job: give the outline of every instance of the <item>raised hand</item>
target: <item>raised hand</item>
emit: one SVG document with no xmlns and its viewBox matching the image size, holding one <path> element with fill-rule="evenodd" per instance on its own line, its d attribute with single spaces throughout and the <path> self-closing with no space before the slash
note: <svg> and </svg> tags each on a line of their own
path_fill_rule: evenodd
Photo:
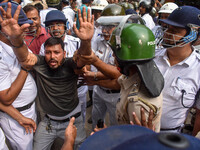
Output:
<svg viewBox="0 0 200 150">
<path fill-rule="evenodd" d="M 5 11 L 1 6 L 0 9 L 2 16 L 0 14 L 0 22 L 1 28 L 1 32 L 6 35 L 9 40 L 13 41 L 20 38 L 21 39 L 23 39 L 23 34 L 24 30 L 30 26 L 29 24 L 24 24 L 21 26 L 19 26 L 18 21 L 19 14 L 20 14 L 21 7 L 19 4 L 12 18 L 11 9 L 11 5 L 13 5 L 9 2 L 7 5 L 7 11 Z"/>
<path fill-rule="evenodd" d="M 83 8 L 83 16 L 81 15 L 81 11 L 79 8 L 78 12 L 78 16 L 80 24 L 80 26 L 79 30 L 77 29 L 75 23 L 73 27 L 74 29 L 75 34 L 82 40 L 84 41 L 87 40 L 91 40 L 93 36 L 94 30 L 94 19 L 93 15 L 91 19 L 90 10 L 89 8 L 87 14 L 89 15 L 86 15 L 86 10 L 84 6 Z"/>
</svg>

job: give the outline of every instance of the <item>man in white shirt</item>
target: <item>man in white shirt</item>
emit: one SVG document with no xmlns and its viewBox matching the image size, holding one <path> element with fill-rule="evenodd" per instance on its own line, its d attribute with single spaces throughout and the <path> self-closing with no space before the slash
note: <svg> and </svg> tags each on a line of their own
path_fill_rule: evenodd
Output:
<svg viewBox="0 0 200 150">
<path fill-rule="evenodd" d="M 28 51 L 27 46 L 24 44 L 22 32 L 30 26 L 27 24 L 21 26 L 17 24 L 16 20 L 19 16 L 20 5 L 18 6 L 16 11 L 13 17 L 11 15 L 11 4 L 9 4 L 7 12 L 4 11 L 3 13 L 8 15 L 3 15 L 3 20 L 1 16 L 0 18 L 1 28 L 3 33 L 9 38 L 16 56 L 20 63 L 22 63 L 24 67 L 29 68 L 33 67 L 38 71 L 36 72 L 37 78 L 37 86 L 42 89 L 39 90 L 39 95 L 43 101 L 43 107 L 47 113 L 46 120 L 40 123 L 36 133 L 36 141 L 33 142 L 37 145 L 34 149 L 42 149 L 42 147 L 49 149 L 52 143 L 52 139 L 58 136 L 64 137 L 65 128 L 61 126 L 69 123 L 69 119 L 73 116 L 77 119 L 80 115 L 80 112 L 75 111 L 79 102 L 77 96 L 76 88 L 77 76 L 75 73 L 74 69 L 79 69 L 84 67 L 85 63 L 76 58 L 66 58 L 64 48 L 64 44 L 61 38 L 53 37 L 49 38 L 45 43 L 45 51 L 46 49 L 45 57 L 33 54 Z M 82 55 L 90 56 L 92 52 L 91 47 L 91 41 L 93 34 L 94 30 L 93 23 L 94 25 L 94 20 L 90 18 L 91 16 L 86 17 L 85 7 L 83 10 L 83 18 L 82 18 L 79 10 L 80 22 L 80 31 L 75 28 L 75 32 L 81 40 L 81 45 L 79 49 L 78 48 L 78 53 Z M 84 139 L 85 137 L 84 127 L 81 124 L 81 118 L 78 122 L 78 118 L 77 120 L 76 120 L 78 127 L 77 131 L 82 134 L 78 134 L 77 143 L 74 144 L 78 146 Z M 62 88 L 62 94 L 60 93 L 59 88 Z M 45 83 L 47 78 L 48 82 L 48 85 Z M 50 87 L 49 91 L 47 93 L 46 90 Z M 61 103 L 65 101 L 65 105 Z M 0 7 L 1 11 L 3 9 Z M 88 15 L 90 12 L 88 10 Z M 46 86 L 39 85 L 41 84 Z M 52 104 L 52 100 L 54 101 Z M 55 110 L 54 112 L 51 110 Z"/>
<path fill-rule="evenodd" d="M 33 133 L 26 134 L 26 130 L 20 122 L 20 118 L 23 117 L 31 118 L 30 123 L 30 128 L 32 127 L 34 131 L 36 127 L 34 122 L 36 119 L 35 103 L 34 101 L 37 94 L 37 90 L 35 82 L 33 78 L 29 72 L 21 67 L 13 51 L 13 44 L 5 34 L 3 34 L 1 29 L 0 36 L 0 83 L 1 81 L 0 88 L 0 100 L 2 104 L 0 106 L 1 111 L 0 114 L 0 121 L 1 119 L 0 125 L 11 145 L 12 149 L 28 150 L 32 150 L 33 138 Z M 21 17 L 18 20 L 18 24 L 23 26 L 23 24 L 29 24 L 33 22 L 28 19 L 21 9 L 20 14 Z M 1 17 L 2 15 L 2 9 L 3 7 L 6 11 L 10 3 L 3 3 L 1 9 Z M 12 16 L 17 8 L 17 4 L 12 3 Z M 25 126 L 29 126 L 28 124 Z"/>
<path fill-rule="evenodd" d="M 151 0 L 141 0 L 139 4 L 139 6 L 140 14 L 142 18 L 145 22 L 145 24 L 151 31 L 155 26 L 155 24 L 152 17 L 151 17 L 149 13 L 151 12 L 152 8 L 153 5 Z"/>
<path fill-rule="evenodd" d="M 157 51 L 155 59 L 154 59 L 163 76 L 165 80 L 165 85 L 163 91 L 163 110 L 161 118 L 161 131 L 165 131 L 180 132 L 184 124 L 189 108 L 194 107 L 195 99 L 198 104 L 200 100 L 195 98 L 200 87 L 200 72 L 198 71 L 200 68 L 200 56 L 197 52 L 192 45 L 196 39 L 197 40 L 199 32 L 198 29 L 200 25 L 200 18 L 198 17 L 200 14 L 200 10 L 194 7 L 188 6 L 180 7 L 173 11 L 167 19 L 161 19 L 160 21 L 167 24 L 168 26 L 167 30 L 164 33 L 162 45 L 167 49 Z M 198 110 L 200 108 L 197 104 Z"/>
<path fill-rule="evenodd" d="M 62 0 L 62 11 L 67 19 L 68 21 L 68 30 L 72 30 L 74 22 L 75 14 L 75 13 L 71 7 L 69 1 L 70 0 Z"/>
</svg>

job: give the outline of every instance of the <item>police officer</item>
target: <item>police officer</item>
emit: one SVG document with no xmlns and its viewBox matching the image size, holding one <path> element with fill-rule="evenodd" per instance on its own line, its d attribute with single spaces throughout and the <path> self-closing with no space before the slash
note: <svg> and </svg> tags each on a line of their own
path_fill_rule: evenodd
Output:
<svg viewBox="0 0 200 150">
<path fill-rule="evenodd" d="M 100 119 L 104 120 L 106 113 L 107 112 L 108 112 L 110 125 L 116 125 L 117 123 L 115 115 L 116 107 L 116 103 L 119 98 L 119 90 L 112 90 L 108 88 L 105 88 L 101 86 L 94 86 L 93 93 L 93 98 L 92 119 L 92 127 L 94 128 L 96 125 L 98 120 Z M 112 55 L 112 50 L 107 43 L 113 30 L 115 29 L 116 25 L 117 24 L 108 24 L 110 25 L 106 25 L 102 26 L 102 37 L 99 37 L 95 39 L 95 44 L 94 42 L 93 50 L 98 57 L 104 62 L 111 65 L 114 65 L 114 59 Z M 125 15 L 125 12 L 122 6 L 115 4 L 108 4 L 102 11 L 101 16 L 112 16 Z M 102 73 L 97 70 L 94 72 L 85 74 L 85 77 L 89 76 L 94 75 L 94 80 L 101 79 L 101 77 Z M 118 77 L 120 75 L 119 71 L 118 73 Z"/>
<path fill-rule="evenodd" d="M 61 2 L 60 1 L 62 0 L 48 0 L 46 1 L 48 8 L 40 11 L 40 15 L 41 19 L 40 17 L 41 21 L 41 25 L 45 27 L 44 22 L 46 18 L 47 13 L 52 10 L 56 10 L 59 9 Z"/>
<path fill-rule="evenodd" d="M 153 124 L 155 127 L 155 131 L 159 133 L 160 127 L 160 121 L 162 105 L 162 97 L 160 94 L 164 84 L 162 75 L 155 64 L 153 60 L 155 52 L 155 40 L 152 32 L 148 28 L 143 25 L 137 24 L 126 24 L 122 30 L 120 37 L 121 43 L 121 47 L 120 44 L 115 37 L 117 37 L 119 28 L 118 28 L 114 32 L 110 42 L 111 46 L 112 46 L 115 57 L 123 75 L 118 78 L 117 83 L 121 86 L 120 96 L 120 100 L 117 104 L 117 108 L 116 115 L 119 124 L 127 124 L 131 121 L 135 122 L 131 113 L 135 112 L 135 114 L 141 121 L 140 112 L 140 107 L 144 107 L 143 108 L 147 117 L 149 113 L 152 110 L 154 115 L 153 120 Z M 128 35 L 131 35 L 131 40 L 127 40 L 130 39 Z"/>
<path fill-rule="evenodd" d="M 102 10 L 108 5 L 108 4 L 107 0 L 94 0 L 92 3 L 91 7 L 92 11 L 93 16 L 94 14 L 94 19 L 97 20 L 101 15 Z"/>
<path fill-rule="evenodd" d="M 160 120 L 162 108 L 162 99 L 161 92 L 164 85 L 163 77 L 152 59 L 154 58 L 155 54 L 155 39 L 153 34 L 148 28 L 143 25 L 137 24 L 142 19 L 138 16 L 134 19 L 136 22 L 132 24 L 126 23 L 127 20 L 122 19 L 122 23 L 119 24 L 113 32 L 109 42 L 114 54 L 117 66 L 118 66 L 122 74 L 118 79 L 116 76 L 116 69 L 115 67 L 105 63 L 97 57 L 95 55 L 92 63 L 100 71 L 110 79 L 100 80 L 89 82 L 91 84 L 95 84 L 100 85 L 104 87 L 116 90 L 120 90 L 120 100 L 117 104 L 116 113 L 116 119 L 119 124 L 129 124 L 131 120 L 135 123 L 132 113 L 135 112 L 136 116 L 141 120 L 141 112 L 140 110 L 142 106 L 147 117 L 152 110 L 153 112 L 153 124 L 157 133 L 160 129 Z M 83 55 L 81 58 L 86 61 L 87 61 Z"/>
<path fill-rule="evenodd" d="M 61 11 L 57 10 L 53 10 L 49 12 L 48 11 L 45 22 L 45 27 L 50 35 L 54 37 L 57 37 L 62 38 L 65 44 L 65 48 L 67 57 L 72 57 L 74 52 L 75 51 L 79 48 L 80 42 L 79 38 L 76 38 L 70 35 L 67 35 L 68 29 L 67 23 L 68 24 L 67 20 L 65 16 Z M 41 46 L 40 55 L 44 55 L 44 47 L 43 45 Z"/>
<path fill-rule="evenodd" d="M 174 3 L 170 2 L 169 3 L 165 3 L 160 9 L 158 12 L 158 20 L 156 25 L 152 30 L 152 31 L 154 34 L 156 38 L 156 43 L 158 47 L 155 49 L 159 49 L 157 48 L 161 49 L 159 48 L 163 46 L 159 43 L 161 43 L 163 34 L 162 35 L 164 29 L 165 30 L 167 28 L 167 24 L 164 23 L 159 21 L 159 19 L 167 19 L 172 12 L 177 8 L 179 7 Z"/>
<path fill-rule="evenodd" d="M 62 0 L 62 11 L 65 15 L 69 23 L 69 24 L 68 28 L 69 26 L 69 30 L 72 30 L 74 22 L 75 14 L 75 13 L 71 7 L 70 4 L 69 0 Z"/>
<path fill-rule="evenodd" d="M 181 132 L 181 130 L 184 124 L 189 108 L 194 106 L 196 102 L 196 107 L 200 110 L 199 100 L 199 96 L 196 100 L 195 97 L 200 87 L 200 75 L 198 70 L 200 69 L 200 57 L 199 53 L 197 53 L 195 48 L 193 47 L 193 43 L 198 39 L 200 23 L 200 10 L 194 7 L 190 6 L 183 6 L 176 9 L 171 13 L 167 19 L 161 19 L 160 21 L 168 25 L 168 27 L 164 32 L 162 45 L 165 49 L 160 50 L 156 54 L 156 58 L 154 59 L 165 79 L 165 86 L 163 90 L 163 110 L 161 120 L 161 131 Z M 196 121 L 199 122 L 199 120 Z"/>
</svg>

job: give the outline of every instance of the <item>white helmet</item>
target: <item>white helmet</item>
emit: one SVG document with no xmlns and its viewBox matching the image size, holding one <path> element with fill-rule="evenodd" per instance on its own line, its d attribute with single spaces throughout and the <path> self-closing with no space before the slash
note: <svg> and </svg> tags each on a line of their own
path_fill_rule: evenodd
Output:
<svg viewBox="0 0 200 150">
<path fill-rule="evenodd" d="M 107 0 L 94 0 L 92 4 L 91 8 L 97 10 L 103 10 L 108 4 Z"/>
<path fill-rule="evenodd" d="M 160 9 L 158 13 L 170 13 L 171 14 L 177 7 L 178 9 L 178 5 L 174 4 L 176 3 L 168 2 L 170 3 L 165 3 Z"/>
</svg>

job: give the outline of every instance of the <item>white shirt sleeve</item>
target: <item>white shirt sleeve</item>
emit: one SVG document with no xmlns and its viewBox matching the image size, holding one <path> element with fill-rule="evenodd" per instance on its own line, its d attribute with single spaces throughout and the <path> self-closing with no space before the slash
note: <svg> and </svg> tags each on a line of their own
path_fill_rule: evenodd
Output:
<svg viewBox="0 0 200 150">
<path fill-rule="evenodd" d="M 5 62 L 2 60 L 0 60 L 0 91 L 2 91 L 6 89 L 10 88 L 10 87 L 12 83 L 11 78 L 11 74 L 6 63 L 7 62 Z"/>
</svg>

